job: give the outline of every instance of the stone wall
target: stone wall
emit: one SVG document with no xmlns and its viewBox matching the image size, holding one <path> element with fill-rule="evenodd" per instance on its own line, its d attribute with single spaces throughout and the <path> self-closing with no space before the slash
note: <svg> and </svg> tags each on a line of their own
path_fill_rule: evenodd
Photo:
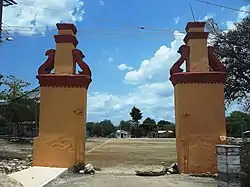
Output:
<svg viewBox="0 0 250 187">
<path fill-rule="evenodd" d="M 241 147 L 237 145 L 217 145 L 216 148 L 217 157 L 218 177 L 218 187 L 227 187 L 232 186 L 237 187 L 241 187 L 241 160 L 240 162 Z"/>
</svg>

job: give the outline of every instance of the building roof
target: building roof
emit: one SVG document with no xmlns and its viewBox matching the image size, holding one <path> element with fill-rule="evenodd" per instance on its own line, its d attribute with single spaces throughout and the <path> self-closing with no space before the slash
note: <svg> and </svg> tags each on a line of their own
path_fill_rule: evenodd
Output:
<svg viewBox="0 0 250 187">
<path fill-rule="evenodd" d="M 161 134 L 162 133 L 166 133 L 166 131 L 164 130 L 160 130 L 157 132 Z"/>
<path fill-rule="evenodd" d="M 128 132 L 123 130 L 118 130 L 115 132 L 119 133 L 128 134 Z"/>
</svg>

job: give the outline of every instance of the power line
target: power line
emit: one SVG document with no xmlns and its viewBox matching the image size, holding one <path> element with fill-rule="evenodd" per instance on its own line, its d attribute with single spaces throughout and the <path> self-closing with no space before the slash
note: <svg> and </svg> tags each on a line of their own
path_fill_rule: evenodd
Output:
<svg viewBox="0 0 250 187">
<path fill-rule="evenodd" d="M 18 2 L 18 4 L 20 4 L 34 7 L 43 9 L 53 11 L 57 11 L 58 13 L 58 10 L 45 7 L 41 7 L 33 4 L 22 2 Z"/>
<path fill-rule="evenodd" d="M 217 4 L 210 2 L 202 0 L 196 0 L 196 1 L 211 5 L 223 8 L 236 11 L 250 14 L 250 11 L 237 9 L 236 8 L 228 7 L 223 5 Z"/>
</svg>

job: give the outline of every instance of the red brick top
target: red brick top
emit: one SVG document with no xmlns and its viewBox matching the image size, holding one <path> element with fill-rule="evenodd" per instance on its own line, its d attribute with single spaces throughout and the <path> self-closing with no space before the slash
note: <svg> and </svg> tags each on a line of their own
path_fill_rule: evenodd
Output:
<svg viewBox="0 0 250 187">
<path fill-rule="evenodd" d="M 58 30 L 69 30 L 73 31 L 74 35 L 75 34 L 77 33 L 77 29 L 74 24 L 66 23 L 57 23 L 56 25 Z"/>
<path fill-rule="evenodd" d="M 188 22 L 186 28 L 185 29 L 187 33 L 189 29 L 192 28 L 201 28 L 205 26 L 206 22 Z"/>
<path fill-rule="evenodd" d="M 176 73 L 171 76 L 170 79 L 173 85 L 180 84 L 193 84 L 197 83 L 200 84 L 217 83 L 224 84 L 226 80 L 226 73 L 224 72 L 183 72 L 179 73 Z"/>
<path fill-rule="evenodd" d="M 75 36 L 71 35 L 56 35 L 54 36 L 56 43 L 71 43 L 76 47 L 78 45 L 78 41 Z"/>
<path fill-rule="evenodd" d="M 209 33 L 207 32 L 188 32 L 185 37 L 183 41 L 185 42 L 186 45 L 190 39 L 206 39 L 207 40 Z"/>
<path fill-rule="evenodd" d="M 37 76 L 37 78 L 41 87 L 83 87 L 87 89 L 92 80 L 91 77 L 90 77 L 86 75 L 75 74 L 71 75 L 65 75 L 47 74 L 41 74 Z"/>
</svg>

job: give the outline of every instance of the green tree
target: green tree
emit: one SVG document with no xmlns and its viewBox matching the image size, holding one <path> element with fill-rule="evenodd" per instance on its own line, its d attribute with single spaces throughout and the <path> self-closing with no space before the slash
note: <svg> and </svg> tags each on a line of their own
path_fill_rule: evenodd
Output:
<svg viewBox="0 0 250 187">
<path fill-rule="evenodd" d="M 100 124 L 101 123 L 95 123 L 93 128 L 92 131 L 92 135 L 94 136 L 101 137 L 102 133 L 102 128 Z"/>
<path fill-rule="evenodd" d="M 108 120 L 106 119 L 104 120 L 99 123 L 102 129 L 101 135 L 103 136 L 101 137 L 106 137 L 110 135 L 115 132 L 115 128 L 111 120 Z"/>
<path fill-rule="evenodd" d="M 3 88 L 0 92 L 0 100 L 5 102 L 3 103 L 5 104 L 1 104 L 0 109 L 0 115 L 3 122 L 3 119 L 8 122 L 9 129 L 13 128 L 17 125 L 17 135 L 21 136 L 20 135 L 20 123 L 24 121 L 34 121 L 35 119 L 35 114 L 36 101 L 35 99 L 31 99 L 29 98 L 25 95 L 26 93 L 25 89 L 30 85 L 29 83 L 21 80 L 12 75 L 11 75 L 6 77 L 4 77 L 2 81 L 2 84 Z M 11 126 L 11 124 L 15 124 L 15 126 Z"/>
<path fill-rule="evenodd" d="M 233 101 L 237 100 L 243 103 L 248 104 L 249 100 L 248 98 L 250 91 L 250 31 L 250 17 L 246 17 L 241 21 L 235 24 L 235 28 L 227 31 L 228 32 L 223 32 L 216 28 L 212 27 L 207 27 L 212 34 L 212 43 L 215 48 L 215 52 L 219 59 L 223 62 L 227 69 L 227 74 L 228 74 L 226 83 L 225 92 L 225 98 L 228 104 Z M 216 24 L 212 21 L 210 21 L 211 25 Z"/>
<path fill-rule="evenodd" d="M 0 74 L 0 87 L 2 84 L 2 80 L 3 76 L 4 75 Z"/>
<path fill-rule="evenodd" d="M 174 124 L 171 122 L 163 120 L 160 120 L 157 124 L 159 130 L 164 130 L 168 132 L 168 134 L 171 130 L 172 131 L 171 136 L 172 137 L 174 138 L 175 136 L 175 124 Z"/>
<path fill-rule="evenodd" d="M 159 121 L 158 121 L 157 125 L 160 131 L 161 130 L 166 130 L 170 129 L 173 124 L 174 123 L 168 122 L 170 121 L 161 120 Z"/>
<path fill-rule="evenodd" d="M 250 114 L 245 113 L 240 111 L 234 111 L 228 116 L 226 118 L 227 136 L 232 137 L 241 137 L 243 131 L 250 130 Z"/>
<path fill-rule="evenodd" d="M 149 138 L 149 134 L 154 130 L 157 128 L 155 120 L 148 117 L 149 118 L 147 118 L 143 121 L 141 126 L 144 132 L 144 135 L 147 135 Z"/>
<path fill-rule="evenodd" d="M 135 105 L 131 110 L 130 115 L 134 124 L 134 125 L 138 126 L 139 124 L 139 122 L 142 118 L 142 113 L 140 109 L 135 107 Z"/>
<path fill-rule="evenodd" d="M 131 121 L 129 120 L 125 121 L 124 120 L 120 121 L 119 129 L 129 132 L 131 131 Z"/>
<path fill-rule="evenodd" d="M 90 138 L 91 137 L 94 136 L 94 130 L 93 130 L 96 123 L 94 122 L 87 122 L 86 125 L 86 131 L 90 132 L 89 133 Z"/>
<path fill-rule="evenodd" d="M 10 75 L 5 78 L 4 76 L 2 82 L 2 83 L 6 88 L 0 91 L 0 100 L 11 101 L 16 99 L 24 95 L 28 92 L 24 90 L 31 84 L 27 82 L 20 79 L 19 79 L 13 75 Z"/>
</svg>

